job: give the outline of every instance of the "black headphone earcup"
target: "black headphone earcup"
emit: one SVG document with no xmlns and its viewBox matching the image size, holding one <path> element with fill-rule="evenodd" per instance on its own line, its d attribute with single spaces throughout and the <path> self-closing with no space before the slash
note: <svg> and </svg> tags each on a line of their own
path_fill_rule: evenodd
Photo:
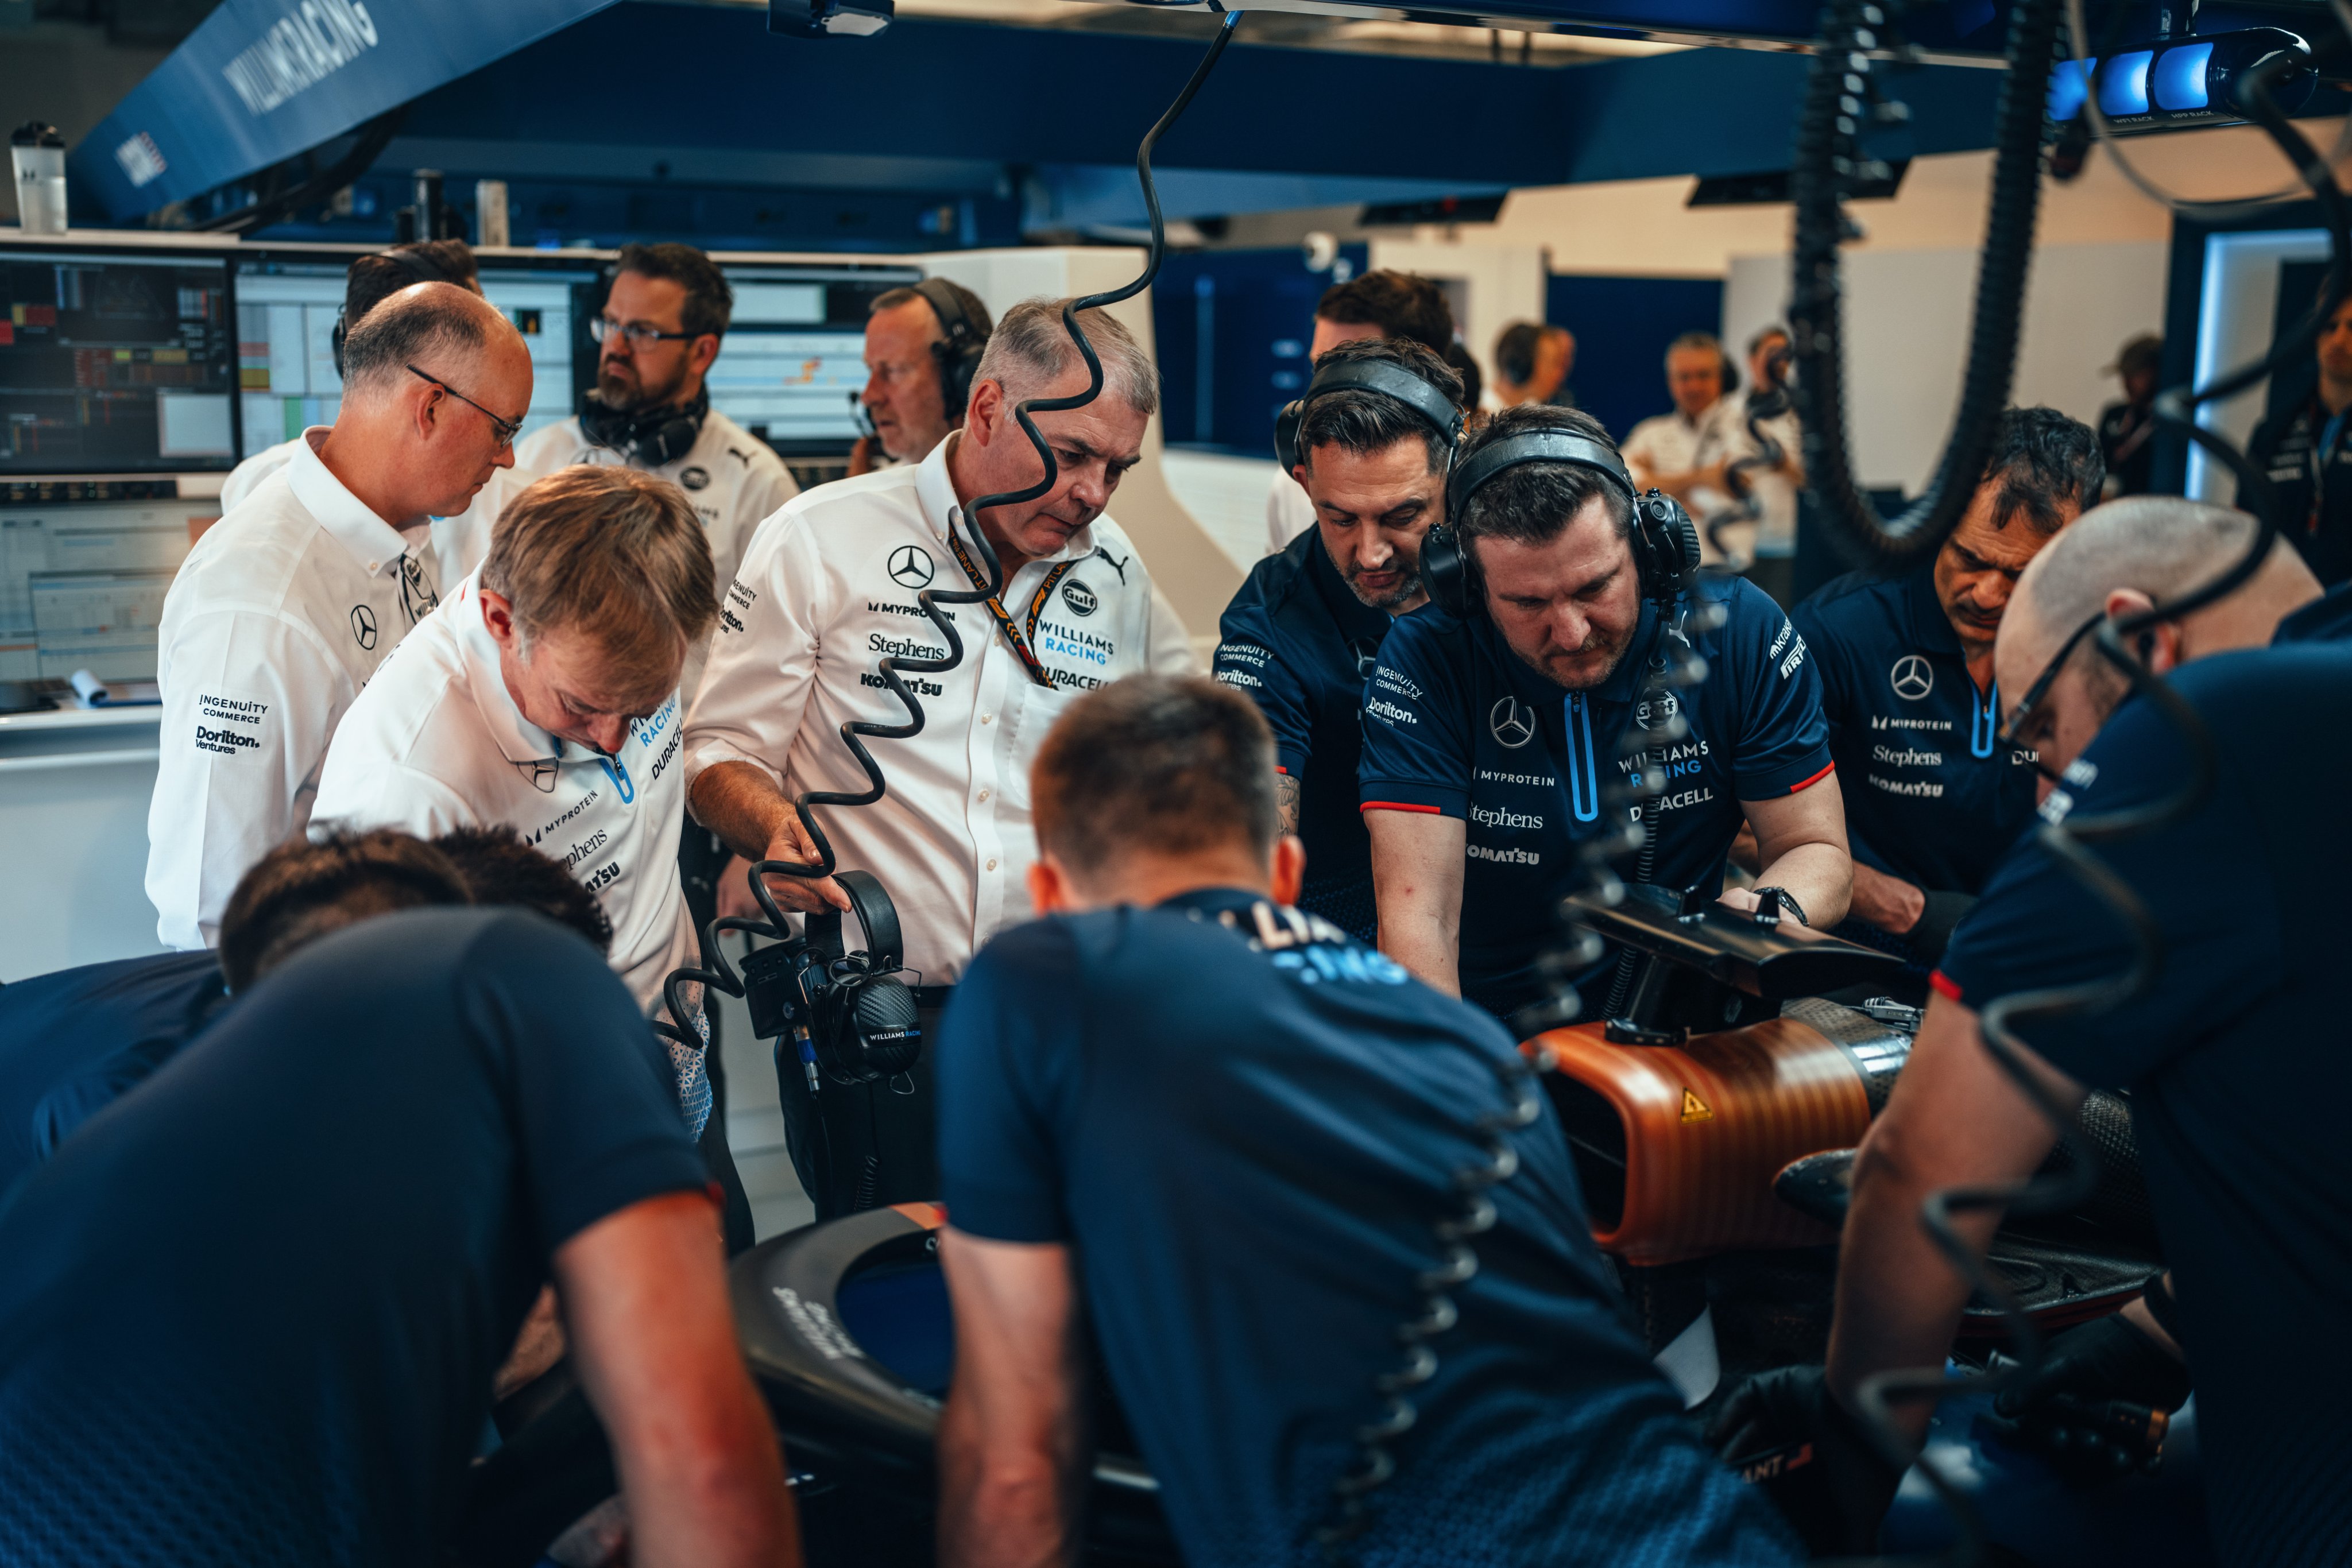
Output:
<svg viewBox="0 0 2352 1568">
<path fill-rule="evenodd" d="M 847 1021 L 858 1043 L 866 1069 L 886 1077 L 911 1070 L 921 1056 L 922 1034 L 914 992 L 899 979 L 885 976 L 858 988 Z"/>
<path fill-rule="evenodd" d="M 1292 476 L 1298 462 L 1297 441 L 1306 408 L 1305 399 L 1292 401 L 1277 412 L 1275 434 L 1275 452 L 1283 476 Z"/>
<path fill-rule="evenodd" d="M 1703 557 L 1696 527 L 1677 500 L 1654 489 L 1636 500 L 1634 540 L 1638 565 L 1646 590 L 1654 593 L 1670 591 L 1675 581 L 1696 570 Z"/>
<path fill-rule="evenodd" d="M 1466 619 L 1470 613 L 1471 589 L 1467 563 L 1458 536 L 1451 524 L 1433 524 L 1423 535 L 1420 553 L 1420 577 L 1430 597 L 1441 609 L 1458 619 Z"/>
<path fill-rule="evenodd" d="M 951 425 L 962 419 L 968 409 L 971 386 L 981 356 L 980 347 L 970 345 L 959 348 L 951 340 L 939 340 L 930 346 L 938 365 L 945 419 Z"/>
</svg>

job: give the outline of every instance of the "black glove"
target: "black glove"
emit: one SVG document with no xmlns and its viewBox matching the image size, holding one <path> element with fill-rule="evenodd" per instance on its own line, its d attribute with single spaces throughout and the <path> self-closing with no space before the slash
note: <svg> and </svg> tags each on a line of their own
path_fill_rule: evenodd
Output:
<svg viewBox="0 0 2352 1568">
<path fill-rule="evenodd" d="M 1976 904 L 1977 897 L 1963 893 L 1930 890 L 1924 893 L 1925 903 L 1922 914 L 1905 937 L 1916 957 L 1922 963 L 1931 964 L 1940 959 L 1957 925 Z"/>
<path fill-rule="evenodd" d="M 1989 1427 L 2006 1444 L 2042 1456 L 2069 1483 L 2084 1487 L 2100 1485 L 2156 1464 L 2167 1424 L 2164 1414 L 2179 1409 L 2191 1391 L 2188 1369 L 2120 1314 L 2112 1314 L 2059 1334 L 2051 1341 L 2032 1379 L 1999 1396 Z"/>
<path fill-rule="evenodd" d="M 1873 1552 L 1881 1522 L 1904 1473 L 1880 1458 L 1859 1422 L 1829 1395 L 1822 1367 L 1793 1365 L 1756 1375 L 1730 1393 L 1707 1436 L 1724 1461 L 1762 1484 L 1814 1555 Z"/>
</svg>

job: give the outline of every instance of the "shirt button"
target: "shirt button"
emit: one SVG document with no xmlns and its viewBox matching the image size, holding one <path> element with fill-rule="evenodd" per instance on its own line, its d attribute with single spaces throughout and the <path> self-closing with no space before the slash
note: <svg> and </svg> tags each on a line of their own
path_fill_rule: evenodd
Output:
<svg viewBox="0 0 2352 1568">
<path fill-rule="evenodd" d="M 981 721 L 983 725 L 987 725 L 992 722 L 992 715 L 984 713 L 981 716 Z"/>
<path fill-rule="evenodd" d="M 982 801 L 989 800 L 992 792 L 988 788 L 983 787 L 978 792 L 978 799 Z"/>
<path fill-rule="evenodd" d="M 997 868 L 998 862 L 995 858 L 991 858 L 985 862 L 985 870 L 992 872 Z"/>
</svg>

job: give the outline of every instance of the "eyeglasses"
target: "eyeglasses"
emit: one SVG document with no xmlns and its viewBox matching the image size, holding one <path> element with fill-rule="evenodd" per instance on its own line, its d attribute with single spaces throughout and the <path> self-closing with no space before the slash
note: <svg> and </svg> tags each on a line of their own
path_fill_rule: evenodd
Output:
<svg viewBox="0 0 2352 1568">
<path fill-rule="evenodd" d="M 2019 732 L 2045 698 L 2078 646 L 2107 621 L 2103 610 L 2088 618 L 2068 637 L 2012 709 L 1998 740 L 2002 744 L 2017 747 Z M 2037 772 L 2054 782 L 2063 782 L 2063 776 L 2040 763 L 2037 758 L 2033 765 Z"/>
<path fill-rule="evenodd" d="M 503 451 L 510 447 L 521 429 L 521 422 L 502 418 L 444 382 L 420 370 L 412 363 L 404 367 L 419 378 L 479 412 L 490 422 L 498 444 L 494 450 Z"/>
<path fill-rule="evenodd" d="M 589 324 L 593 339 L 601 345 L 616 336 L 625 340 L 632 349 L 641 349 L 657 341 L 671 340 L 687 340 L 705 334 L 684 331 L 665 331 L 645 323 L 623 324 L 600 316 Z"/>
</svg>

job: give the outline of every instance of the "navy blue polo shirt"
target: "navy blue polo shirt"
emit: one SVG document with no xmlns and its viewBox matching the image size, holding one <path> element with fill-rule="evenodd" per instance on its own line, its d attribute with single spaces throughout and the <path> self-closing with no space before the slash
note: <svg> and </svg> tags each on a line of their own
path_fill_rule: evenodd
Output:
<svg viewBox="0 0 2352 1568">
<path fill-rule="evenodd" d="M 2023 1023 L 2020 1032 L 2041 1054 L 2084 1085 L 2130 1090 L 2140 1158 L 2175 1284 L 2193 1381 L 2213 1534 L 2224 1563 L 2275 1566 L 2340 1563 L 2352 1530 L 2352 1437 L 2340 1415 L 2352 1405 L 2352 1364 L 2340 1354 L 2352 1292 L 2352 1144 L 2334 1109 L 2352 1102 L 2352 1054 L 2346 1051 L 2342 956 L 2352 945 L 2352 907 L 2343 897 L 2340 814 L 2333 799 L 2301 783 L 2352 777 L 2352 653 L 2341 593 L 2285 623 L 2273 647 L 2198 659 L 2168 677 L 2209 727 L 2220 770 L 2214 795 L 2187 821 L 2096 849 L 2144 902 L 2164 934 L 2164 967 L 2149 993 L 2101 1016 Z M 2120 974 L 2135 952 L 2117 919 L 2029 836 L 2004 862 L 1945 956 L 1937 988 L 1979 1010 L 2001 996 Z M 2189 754 L 2179 732 L 2152 704 L 2132 699 L 2113 716 L 2043 808 L 2054 819 L 2143 806 L 2168 796 L 2187 779 Z"/>
<path fill-rule="evenodd" d="M 1068 1244 L 1102 1354 L 1187 1563 L 1203 1568 L 1318 1561 L 1311 1537 L 1355 1451 L 1351 1431 L 1381 1411 L 1372 1379 L 1401 1365 L 1395 1330 L 1421 1301 L 1414 1282 L 1441 1255 L 1432 1225 L 1447 1212 L 1454 1175 L 1479 1161 L 1473 1125 L 1511 1103 L 1498 1072 L 1515 1046 L 1494 1020 L 1423 986 L 1379 953 L 1243 891 L 1202 890 L 1158 905 L 1049 917 L 1001 934 L 976 956 L 945 1013 L 938 1054 L 944 1198 L 957 1230 L 1002 1242 Z M 1590 1232 L 1562 1130 L 1550 1107 L 1510 1138 L 1520 1169 L 1493 1191 L 1497 1222 L 1473 1242 L 1479 1270 L 1454 1296 L 1459 1324 L 1433 1342 L 1438 1369 L 1412 1396 L 1420 1415 L 1349 1559 L 1363 1564 L 1775 1564 L 1797 1560 L 1768 1503 L 1717 1464 L 1645 1355 Z"/>
<path fill-rule="evenodd" d="M 2352 410 L 2336 416 L 2315 395 L 2281 409 L 2259 424 L 2247 444 L 2248 460 L 2267 472 L 2279 505 L 2278 526 L 2325 586 L 2352 580 Z M 2238 505 L 2250 507 L 2252 499 L 2241 487 Z"/>
<path fill-rule="evenodd" d="M 47 974 L 0 988 L 0 1192 L 51 1153 L 66 1134 L 160 1066 L 202 1029 L 226 998 L 216 958 L 209 951 L 161 955 L 88 966 Z"/>
<path fill-rule="evenodd" d="M 1545 994 L 1535 963 L 1559 938 L 1559 901 L 1586 881 L 1573 846 L 1601 831 L 1604 783 L 1631 774 L 1618 752 L 1628 729 L 1650 717 L 1635 712 L 1645 664 L 1686 620 L 1686 600 L 1664 622 L 1647 600 L 1628 653 L 1606 681 L 1590 692 L 1568 692 L 1521 662 L 1485 614 L 1461 621 L 1431 605 L 1400 620 L 1385 643 L 1364 704 L 1361 807 L 1433 812 L 1465 820 L 1468 857 L 1461 907 L 1460 974 L 1463 995 L 1503 1017 Z M 1832 772 L 1818 677 L 1805 641 L 1764 592 L 1736 578 L 1706 582 L 1697 591 L 1725 604 L 1725 624 L 1689 638 L 1709 669 L 1704 684 L 1665 699 L 1681 705 L 1693 733 L 1659 759 L 1670 780 L 1660 811 L 1654 883 L 1675 888 L 1720 884 L 1729 847 L 1746 817 L 1740 803 L 1799 791 Z"/>
<path fill-rule="evenodd" d="M 1839 768 L 1850 848 L 1855 860 L 1928 891 L 1978 894 L 2033 812 L 2036 785 L 2031 753 L 1996 743 L 2002 716 L 1998 687 L 1979 694 L 1970 677 L 1960 643 L 1934 591 L 1932 559 L 1900 577 L 1881 580 L 1859 572 L 1837 579 L 1796 607 L 1791 616 L 1818 664 L 1832 753 Z"/>
<path fill-rule="evenodd" d="M 1388 612 L 1361 603 L 1336 568 L 1315 527 L 1255 567 L 1223 615 L 1214 677 L 1244 692 L 1256 703 L 1275 735 L 1277 768 L 1299 782 L 1299 834 L 1307 849 L 1306 882 L 1298 904 L 1370 943 L 1375 936 L 1369 839 L 1358 809 L 1358 770 L 1361 747 L 1360 707 L 1368 676 L 1393 620 Z"/>
<path fill-rule="evenodd" d="M 222 1565 L 428 1563 L 462 1500 L 499 1367 L 562 1242 L 601 1218 L 648 1197 L 704 1187 L 703 1166 L 679 1116 L 667 1058 L 599 953 L 549 921 L 516 910 L 443 909 L 389 914 L 325 937 L 269 974 L 140 1088 L 89 1124 L 0 1200 L 0 1562 L 25 1568 L 121 1563 Z"/>
</svg>

